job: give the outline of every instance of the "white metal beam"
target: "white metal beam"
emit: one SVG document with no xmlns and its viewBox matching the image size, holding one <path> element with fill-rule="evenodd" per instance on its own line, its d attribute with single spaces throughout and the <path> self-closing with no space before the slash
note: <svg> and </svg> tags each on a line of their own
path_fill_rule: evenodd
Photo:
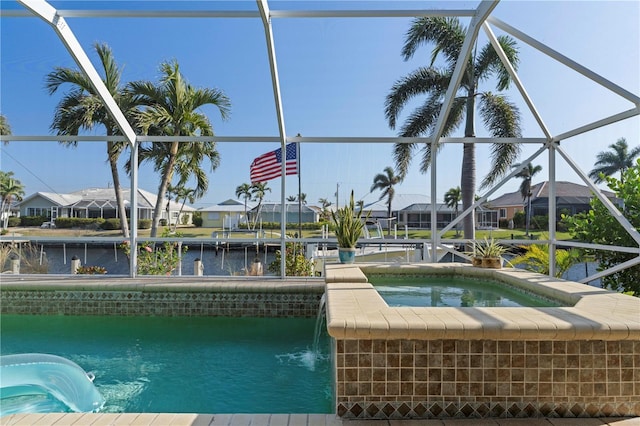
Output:
<svg viewBox="0 0 640 426">
<path fill-rule="evenodd" d="M 556 271 L 556 258 L 555 254 L 556 248 L 556 210 L 557 206 L 556 193 L 556 148 L 558 144 L 554 142 L 548 145 L 548 159 L 549 171 L 548 178 L 549 182 L 548 205 L 548 217 L 549 239 L 550 241 L 548 246 L 549 260 L 549 276 L 555 277 Z M 528 211 L 527 212 L 528 217 L 531 218 L 532 212 Z M 529 201 L 528 205 L 528 209 L 531 209 L 531 204 Z"/>
<path fill-rule="evenodd" d="M 620 121 L 640 115 L 640 106 L 632 109 L 607 117 L 574 129 L 559 135 L 554 136 L 553 141 L 562 141 L 567 139 L 611 124 Z"/>
<path fill-rule="evenodd" d="M 431 16 L 438 17 L 456 16 L 461 17 L 473 17 L 476 11 L 472 9 L 451 9 L 417 10 L 407 9 L 405 10 L 270 10 L 269 17 L 274 18 L 404 18 L 410 18 Z M 62 17 L 69 18 L 261 18 L 260 11 L 229 10 L 98 10 L 58 10 L 57 14 Z M 6 10 L 1 12 L 3 17 L 31 17 L 32 15 L 27 12 L 19 10 Z"/>
<path fill-rule="evenodd" d="M 285 182 L 286 168 L 286 131 L 278 72 L 274 40 L 269 8 L 267 0 L 256 0 L 258 5 L 264 29 L 270 68 L 271 79 L 277 118 L 282 157 L 281 166 L 281 206 L 285 206 L 285 198 L 286 186 Z M 286 233 L 286 209 L 281 209 L 281 235 L 284 237 Z M 282 279 L 286 276 L 286 258 L 282 255 L 280 268 Z M 282 238 L 281 243 L 281 253 L 285 253 L 286 247 L 284 238 Z M 300 167 L 300 158 L 296 158 Z"/>
<path fill-rule="evenodd" d="M 449 84 L 445 96 L 442 107 L 434 128 L 434 133 L 431 135 L 434 141 L 438 141 L 443 131 L 456 92 L 459 86 L 468 62 L 467 60 L 477 39 L 478 34 L 481 26 L 493 10 L 497 5 L 497 1 L 484 0 L 478 7 L 470 23 Z"/>
<path fill-rule="evenodd" d="M 63 17 L 58 15 L 56 9 L 43 0 L 17 0 L 23 5 L 51 25 L 73 58 L 88 78 L 130 145 L 132 156 L 137 155 L 137 148 L 136 135 L 91 62 Z M 137 187 L 137 161 L 132 163 L 130 200 L 131 206 L 130 210 L 131 220 L 130 239 L 131 257 L 130 264 L 131 268 L 130 275 L 134 277 L 136 272 L 135 267 L 137 259 L 136 241 L 137 237 L 138 194 Z"/>
<path fill-rule="evenodd" d="M 488 21 L 492 24 L 549 56 L 559 62 L 588 78 L 633 103 L 637 106 L 640 106 L 640 97 L 626 90 L 576 62 L 513 27 L 494 17 L 489 17 Z"/>
<path fill-rule="evenodd" d="M 491 43 L 506 69 L 509 73 L 525 102 L 526 103 L 541 129 L 548 139 L 551 140 L 551 134 L 541 117 L 527 92 L 513 67 L 493 32 L 486 21 L 483 24 L 483 28 Z"/>
<path fill-rule="evenodd" d="M 44 0 L 17 0 L 23 5 L 51 25 L 77 64 L 87 76 L 96 91 L 115 120 L 118 126 L 126 137 L 131 146 L 134 146 L 136 139 L 135 133 L 122 113 L 86 54 L 70 28 L 66 23 L 63 17 L 58 15 L 56 9 L 51 6 Z"/>
<path fill-rule="evenodd" d="M 374 144 L 407 143 L 430 143 L 432 138 L 424 137 L 411 138 L 405 137 L 311 137 L 291 136 L 286 138 L 286 142 L 317 143 L 327 144 L 332 143 Z M 191 142 L 195 141 L 208 142 L 262 143 L 267 142 L 273 143 L 281 141 L 280 137 L 272 136 L 201 136 L 197 137 L 181 136 L 148 136 L 138 135 L 136 138 L 137 142 Z M 65 142 L 69 141 L 88 142 L 116 142 L 127 141 L 126 136 L 97 136 L 79 135 L 75 136 L 61 135 L 0 135 L 0 141 L 47 142 Z M 545 138 L 502 138 L 498 139 L 488 138 L 440 137 L 440 143 L 466 143 L 471 142 L 481 144 L 508 143 L 543 144 L 549 141 Z"/>
</svg>

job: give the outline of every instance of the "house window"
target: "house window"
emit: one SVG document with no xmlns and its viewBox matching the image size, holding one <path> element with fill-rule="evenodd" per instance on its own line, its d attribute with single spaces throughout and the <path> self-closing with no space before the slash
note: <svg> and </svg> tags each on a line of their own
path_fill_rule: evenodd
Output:
<svg viewBox="0 0 640 426">
<path fill-rule="evenodd" d="M 500 216 L 498 216 L 502 219 L 506 219 L 507 215 L 507 209 L 505 208 L 500 208 L 499 211 Z"/>
<path fill-rule="evenodd" d="M 50 210 L 45 208 L 28 208 L 27 211 L 27 216 L 35 216 L 46 217 L 50 217 Z"/>
<path fill-rule="evenodd" d="M 219 220 L 220 218 L 220 213 L 218 212 L 209 212 L 207 217 L 211 220 Z"/>
</svg>

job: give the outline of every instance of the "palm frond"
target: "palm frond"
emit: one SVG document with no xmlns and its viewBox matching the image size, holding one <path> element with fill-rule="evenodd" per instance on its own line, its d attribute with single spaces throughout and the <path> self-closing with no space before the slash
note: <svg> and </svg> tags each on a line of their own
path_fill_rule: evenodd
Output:
<svg viewBox="0 0 640 426">
<path fill-rule="evenodd" d="M 507 69 L 499 57 L 492 44 L 486 43 L 476 58 L 475 65 L 475 75 L 479 81 L 484 81 L 494 74 L 497 76 L 497 83 L 496 87 L 498 91 L 506 90 L 510 87 L 511 79 Z M 519 52 L 516 41 L 511 37 L 502 35 L 497 38 L 498 42 L 502 48 L 509 61 L 515 70 L 518 70 L 519 60 Z"/>
<path fill-rule="evenodd" d="M 431 57 L 431 65 L 435 62 L 436 58 L 439 53 L 443 53 L 447 62 L 452 63 L 456 62 L 464 41 L 466 30 L 461 24 L 458 18 L 452 17 L 422 17 L 414 20 L 411 26 L 405 36 L 405 43 L 402 49 L 401 53 L 404 60 L 410 59 L 421 45 L 431 43 L 435 44 Z"/>
<path fill-rule="evenodd" d="M 416 96 L 425 94 L 438 97 L 445 95 L 451 75 L 446 72 L 432 67 L 428 68 L 421 67 L 413 72 L 397 81 L 392 87 L 390 92 L 387 96 L 385 102 L 385 116 L 391 129 L 395 129 L 398 116 L 408 101 Z"/>
<path fill-rule="evenodd" d="M 521 137 L 520 120 L 519 110 L 515 104 L 511 103 L 503 95 L 497 95 L 487 92 L 481 96 L 480 105 L 480 113 L 483 119 L 485 126 L 493 137 L 498 138 L 517 137 Z M 481 185 L 482 188 L 489 186 L 506 173 L 516 161 L 521 150 L 520 144 L 512 143 L 496 143 L 492 145 L 492 153 L 491 155 L 493 168 L 484 179 Z"/>
</svg>

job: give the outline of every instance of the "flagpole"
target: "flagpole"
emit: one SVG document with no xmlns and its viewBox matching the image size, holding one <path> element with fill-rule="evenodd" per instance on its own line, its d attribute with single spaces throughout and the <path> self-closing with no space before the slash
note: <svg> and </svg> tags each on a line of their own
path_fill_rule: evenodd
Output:
<svg viewBox="0 0 640 426">
<path fill-rule="evenodd" d="M 301 219 L 302 211 L 301 188 L 301 169 L 300 146 L 300 142 L 296 142 L 296 147 L 297 169 L 298 175 L 298 199 L 299 209 L 298 220 L 299 238 L 302 238 L 302 232 Z M 302 137 L 299 132 L 296 137 Z"/>
</svg>

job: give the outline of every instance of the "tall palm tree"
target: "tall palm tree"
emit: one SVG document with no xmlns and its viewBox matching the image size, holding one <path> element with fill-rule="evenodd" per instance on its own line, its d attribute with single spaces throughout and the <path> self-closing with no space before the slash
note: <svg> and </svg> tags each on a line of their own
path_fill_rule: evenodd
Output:
<svg viewBox="0 0 640 426">
<path fill-rule="evenodd" d="M 519 191 L 523 199 L 523 201 L 527 200 L 526 223 L 526 234 L 528 237 L 529 232 L 531 213 L 531 198 L 532 194 L 531 190 L 532 178 L 535 174 L 539 173 L 542 169 L 542 166 L 538 165 L 534 166 L 529 162 L 522 170 L 514 176 L 522 179 Z M 518 167 L 522 164 L 516 164 L 512 167 Z"/>
<path fill-rule="evenodd" d="M 458 185 L 457 187 L 451 188 L 446 192 L 444 196 L 444 200 L 446 204 L 449 208 L 454 208 L 455 216 L 457 219 L 459 211 L 458 207 L 461 200 L 461 189 Z M 459 236 L 459 228 L 456 224 L 456 236 Z"/>
<path fill-rule="evenodd" d="M 378 189 L 382 191 L 379 200 L 381 200 L 386 197 L 388 225 L 388 235 L 391 235 L 391 214 L 392 202 L 395 194 L 395 190 L 394 186 L 403 180 L 403 176 L 396 175 L 392 167 L 386 167 L 383 173 L 379 173 L 374 176 L 373 183 L 370 189 L 370 192 Z"/>
<path fill-rule="evenodd" d="M 267 192 L 271 192 L 271 188 L 269 188 L 267 182 L 257 182 L 251 185 L 251 192 L 254 199 L 259 201 L 256 210 L 257 213 L 254 219 L 253 228 L 255 229 L 258 220 L 261 214 L 262 202 Z"/>
<path fill-rule="evenodd" d="M 10 125 L 8 121 L 4 115 L 0 114 L 0 135 L 10 135 L 12 134 Z M 8 143 L 8 140 L 3 143 Z"/>
<path fill-rule="evenodd" d="M 247 230 L 249 227 L 249 223 L 247 209 L 247 201 L 252 199 L 252 187 L 249 183 L 244 183 L 236 187 L 235 193 L 236 197 L 242 197 L 244 200 L 244 207 L 245 219 L 247 226 Z"/>
<path fill-rule="evenodd" d="M 209 104 L 217 107 L 223 120 L 227 118 L 230 110 L 230 100 L 221 90 L 208 88 L 194 88 L 184 78 L 176 61 L 161 63 L 161 78 L 158 84 L 146 81 L 131 82 L 128 87 L 137 104 L 147 107 L 136 116 L 144 134 L 159 136 L 210 136 L 214 134 L 213 127 L 206 115 L 197 111 L 201 107 Z M 209 160 L 212 172 L 219 165 L 219 156 L 214 142 L 174 142 L 155 142 L 140 148 L 139 157 L 140 162 L 153 161 L 154 167 L 161 175 L 150 235 L 156 237 L 166 190 L 175 173 L 179 176 L 179 184 L 185 184 L 190 178 L 195 177 L 196 181 L 194 196 L 201 197 L 208 190 L 208 177 L 200 165 L 205 158 Z"/>
<path fill-rule="evenodd" d="M 415 19 L 405 38 L 402 54 L 405 60 L 411 59 L 422 44 L 433 44 L 430 66 L 420 68 L 395 83 L 386 98 L 385 113 L 390 128 L 395 129 L 401 111 L 412 98 L 426 94 L 426 100 L 410 114 L 400 129 L 399 135 L 405 137 L 416 137 L 433 133 L 455 65 L 465 39 L 466 29 L 457 18 L 424 17 Z M 502 94 L 479 90 L 479 84 L 494 76 L 498 92 L 507 89 L 510 84 L 510 76 L 491 44 L 487 44 L 481 47 L 477 45 L 470 57 L 443 129 L 442 136 L 449 136 L 464 123 L 464 137 L 475 137 L 475 125 L 476 99 L 479 114 L 492 137 L 521 137 L 519 109 Z M 492 171 L 484 178 L 481 187 L 489 186 L 506 173 L 519 154 L 521 147 L 517 144 L 496 143 L 492 145 Z M 469 142 L 463 144 L 462 176 L 461 183 L 463 210 L 471 207 L 474 202 L 476 178 L 475 144 Z M 416 143 L 394 145 L 396 168 L 402 176 L 406 176 Z M 499 36 L 498 41 L 515 69 L 518 64 L 518 52 L 515 40 L 507 36 Z M 422 146 L 421 172 L 426 172 L 431 164 L 433 154 L 429 143 Z M 464 220 L 464 238 L 475 239 L 473 215 L 467 215 Z M 437 68 L 434 64 L 438 58 L 442 58 L 444 66 Z"/>
<path fill-rule="evenodd" d="M 15 173 L 0 171 L 0 196 L 1 200 L 0 215 L 2 218 L 2 228 L 7 229 L 11 205 L 15 201 L 22 201 L 25 194 L 23 183 L 13 177 Z"/>
<path fill-rule="evenodd" d="M 56 107 L 53 121 L 50 127 L 58 135 L 78 135 L 81 130 L 91 130 L 100 124 L 105 127 L 106 136 L 121 135 L 121 131 L 87 76 L 81 71 L 63 67 L 57 67 L 45 77 L 45 86 L 51 96 L 62 86 L 67 84 L 71 86 L 69 90 L 60 101 Z M 105 44 L 95 44 L 94 46 L 102 65 L 103 81 L 109 92 L 129 122 L 132 123 L 135 107 L 131 98 L 121 84 L 122 68 L 118 66 L 109 47 Z M 117 205 L 121 221 L 121 230 L 126 239 L 129 235 L 129 227 L 119 175 L 118 166 L 118 160 L 121 154 L 127 146 L 125 142 L 106 141 L 107 156 L 111 171 Z M 77 147 L 77 141 L 60 143 L 69 146 Z"/>
<path fill-rule="evenodd" d="M 620 181 L 624 182 L 624 171 L 634 166 L 634 161 L 640 154 L 640 146 L 635 147 L 629 151 L 629 147 L 625 138 L 619 138 L 616 143 L 609 145 L 610 151 L 604 151 L 597 154 L 597 160 L 594 165 L 594 169 L 589 173 L 589 177 L 593 179 L 595 183 L 601 183 L 605 179 L 600 175 L 610 176 L 617 172 L 620 172 Z"/>
</svg>

